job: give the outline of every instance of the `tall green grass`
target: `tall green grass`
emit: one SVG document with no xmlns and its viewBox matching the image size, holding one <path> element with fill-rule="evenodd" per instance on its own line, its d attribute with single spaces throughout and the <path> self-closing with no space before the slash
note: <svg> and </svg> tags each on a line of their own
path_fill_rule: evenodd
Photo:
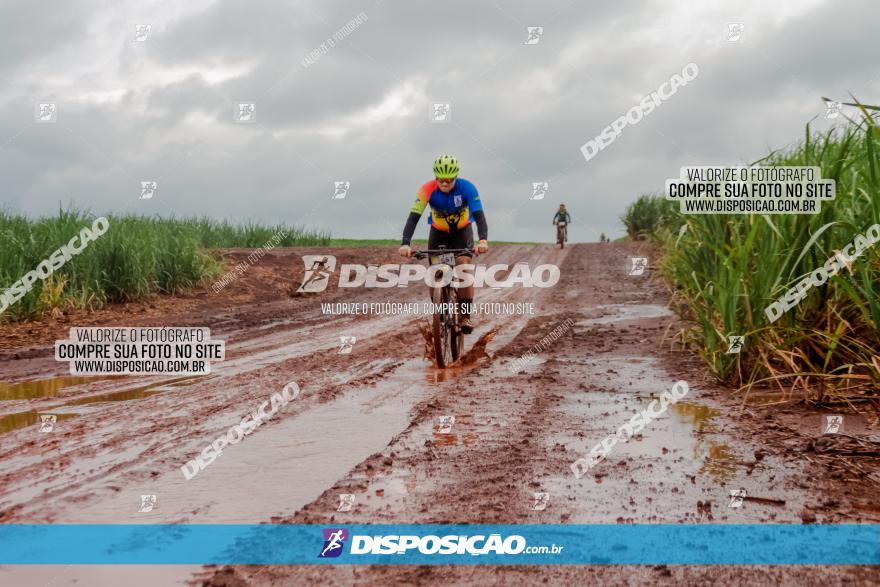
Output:
<svg viewBox="0 0 880 587">
<path fill-rule="evenodd" d="M 697 326 L 685 334 L 720 380 L 743 385 L 773 381 L 788 388 L 798 385 L 821 388 L 827 392 L 880 386 L 880 243 L 869 249 L 821 287 L 811 289 L 806 298 L 771 325 L 763 310 L 803 277 L 817 269 L 855 237 L 880 220 L 880 131 L 865 107 L 862 119 L 848 126 L 815 134 L 807 124 L 803 142 L 784 151 L 776 151 L 752 165 L 820 166 L 823 177 L 836 180 L 836 200 L 824 203 L 818 215 L 658 215 L 651 231 L 665 241 L 664 274 L 674 286 L 678 305 Z M 745 345 L 740 354 L 727 354 L 729 335 L 746 335 Z M 677 228 L 686 223 L 687 230 L 681 235 Z"/>
<path fill-rule="evenodd" d="M 625 227 L 629 238 L 635 240 L 641 240 L 653 236 L 659 236 L 662 229 L 677 223 L 680 216 L 677 205 L 660 197 L 649 195 L 643 195 L 627 207 L 621 220 Z"/>
<path fill-rule="evenodd" d="M 254 223 L 236 224 L 215 221 L 207 218 L 185 219 L 136 216 L 108 216 L 109 229 L 44 281 L 38 279 L 30 292 L 0 315 L 0 321 L 29 319 L 63 307 L 95 308 L 107 303 L 141 299 L 153 294 L 179 292 L 211 281 L 222 272 L 222 261 L 207 249 L 227 247 L 261 247 L 277 234 L 284 236 L 275 239 L 276 246 L 325 245 L 330 241 L 330 234 L 281 225 L 267 226 Z M 91 226 L 95 216 L 78 211 L 62 210 L 55 216 L 33 219 L 0 211 L 0 291 L 5 290 L 86 227 Z"/>
</svg>

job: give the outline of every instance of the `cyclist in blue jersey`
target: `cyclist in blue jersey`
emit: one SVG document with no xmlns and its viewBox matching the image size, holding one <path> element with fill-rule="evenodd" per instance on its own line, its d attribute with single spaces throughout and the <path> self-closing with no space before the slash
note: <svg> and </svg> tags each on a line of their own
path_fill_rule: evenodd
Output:
<svg viewBox="0 0 880 587">
<path fill-rule="evenodd" d="M 421 185 L 404 227 L 402 243 L 398 251 L 401 256 L 409 257 L 413 254 L 410 244 L 419 220 L 426 207 L 430 206 L 428 249 L 436 249 L 441 244 L 450 249 L 474 249 L 477 254 L 488 253 L 488 227 L 477 188 L 468 180 L 458 177 L 460 169 L 458 160 L 449 154 L 435 159 L 433 167 L 435 178 Z M 465 310 L 462 315 L 461 326 L 464 333 L 471 333 L 474 326 L 469 315 L 474 296 L 473 285 L 458 290 L 458 297 Z M 471 263 L 472 253 L 467 253 L 456 257 L 456 265 Z M 474 248 L 472 221 L 476 222 L 479 241 Z"/>
</svg>

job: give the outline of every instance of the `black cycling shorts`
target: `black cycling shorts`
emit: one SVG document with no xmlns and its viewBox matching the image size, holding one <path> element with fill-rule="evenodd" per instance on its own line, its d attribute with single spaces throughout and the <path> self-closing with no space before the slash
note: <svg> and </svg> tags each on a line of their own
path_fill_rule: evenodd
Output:
<svg viewBox="0 0 880 587">
<path fill-rule="evenodd" d="M 474 249 L 473 225 L 469 223 L 467 226 L 452 233 L 441 231 L 431 226 L 428 238 L 427 249 L 437 249 L 441 245 L 448 249 L 463 249 L 461 248 Z M 467 252 L 456 256 L 464 256 L 473 257 L 472 252 Z"/>
</svg>

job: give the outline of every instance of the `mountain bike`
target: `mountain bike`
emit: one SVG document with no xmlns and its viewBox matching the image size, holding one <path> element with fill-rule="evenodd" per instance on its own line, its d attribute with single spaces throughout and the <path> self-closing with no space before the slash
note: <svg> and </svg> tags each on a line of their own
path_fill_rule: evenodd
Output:
<svg viewBox="0 0 880 587">
<path fill-rule="evenodd" d="M 457 288 L 452 285 L 452 278 L 450 277 L 446 286 L 438 287 L 432 287 L 431 300 L 434 305 L 434 311 L 431 322 L 431 326 L 434 354 L 438 367 L 444 368 L 455 362 L 462 355 L 464 334 L 460 326 L 460 316 L 457 310 L 458 300 Z M 437 249 L 432 249 L 413 251 L 412 256 L 417 259 L 429 258 L 429 270 L 434 269 L 434 283 L 446 281 L 445 273 L 453 271 L 455 264 L 455 257 L 464 253 L 473 252 L 469 249 L 447 249 L 442 246 Z"/>
<path fill-rule="evenodd" d="M 557 244 L 559 244 L 561 248 L 564 248 L 567 237 L 567 222 L 563 221 L 559 221 L 557 224 Z"/>
</svg>

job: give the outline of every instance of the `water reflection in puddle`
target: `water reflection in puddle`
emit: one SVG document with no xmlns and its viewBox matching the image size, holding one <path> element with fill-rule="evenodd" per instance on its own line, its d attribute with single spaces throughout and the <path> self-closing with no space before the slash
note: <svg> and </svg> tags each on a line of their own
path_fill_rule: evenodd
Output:
<svg viewBox="0 0 880 587">
<path fill-rule="evenodd" d="M 735 461 L 739 458 L 728 445 L 710 442 L 698 439 L 693 446 L 693 460 L 702 463 L 697 471 L 698 475 L 707 477 L 719 484 L 723 484 L 735 478 L 737 473 Z M 697 434 L 718 432 L 718 428 L 712 420 L 720 414 L 720 410 L 696 403 L 682 401 L 671 406 L 673 412 Z"/>
<path fill-rule="evenodd" d="M 190 376 L 159 383 L 113 392 L 80 398 L 70 401 L 64 404 L 66 406 L 81 405 L 85 405 L 104 402 L 111 402 L 126 401 L 145 398 L 167 391 L 172 388 L 181 386 L 184 382 L 188 382 L 195 378 Z"/>
<path fill-rule="evenodd" d="M 66 388 L 93 382 L 106 380 L 121 379 L 121 376 L 112 377 L 100 376 L 63 376 L 46 379 L 31 380 L 12 383 L 0 382 L 0 400 L 10 400 L 33 399 L 45 397 L 56 397 L 60 391 Z"/>
<path fill-rule="evenodd" d="M 0 417 L 0 435 L 14 430 L 34 425 L 40 421 L 39 413 L 51 414 L 63 409 L 65 413 L 57 413 L 57 421 L 69 419 L 81 415 L 77 413 L 64 410 L 69 406 L 82 406 L 105 402 L 115 402 L 135 400 L 149 397 L 188 383 L 195 378 L 188 376 L 134 388 L 74 399 L 55 407 L 49 408 L 42 412 L 31 411 L 12 413 Z M 64 388 L 100 380 L 119 379 L 123 377 L 59 377 L 52 379 L 29 381 L 5 385 L 16 388 L 9 393 L 12 395 L 40 391 L 40 394 L 20 398 L 56 397 L 59 391 Z M 44 393 L 49 389 L 52 393 Z M 9 397 L 3 399 L 19 399 Z"/>
<path fill-rule="evenodd" d="M 40 414 L 55 414 L 57 423 L 74 417 L 78 414 L 63 413 L 55 413 L 50 410 L 45 412 L 38 412 L 34 411 L 9 414 L 0 417 L 0 434 L 4 434 L 11 431 L 18 429 L 36 425 L 41 423 Z"/>
<path fill-rule="evenodd" d="M 672 406 L 672 409 L 687 422 L 691 424 L 697 433 L 705 431 L 709 432 L 717 430 L 716 429 L 711 419 L 719 415 L 719 411 L 710 407 L 693 403 L 680 401 Z"/>
<path fill-rule="evenodd" d="M 735 463 L 739 458 L 728 445 L 722 444 L 709 444 L 706 453 L 703 457 L 704 461 L 697 474 L 708 477 L 722 486 L 737 477 L 737 467 Z M 697 450 L 700 451 L 699 445 Z"/>
</svg>

